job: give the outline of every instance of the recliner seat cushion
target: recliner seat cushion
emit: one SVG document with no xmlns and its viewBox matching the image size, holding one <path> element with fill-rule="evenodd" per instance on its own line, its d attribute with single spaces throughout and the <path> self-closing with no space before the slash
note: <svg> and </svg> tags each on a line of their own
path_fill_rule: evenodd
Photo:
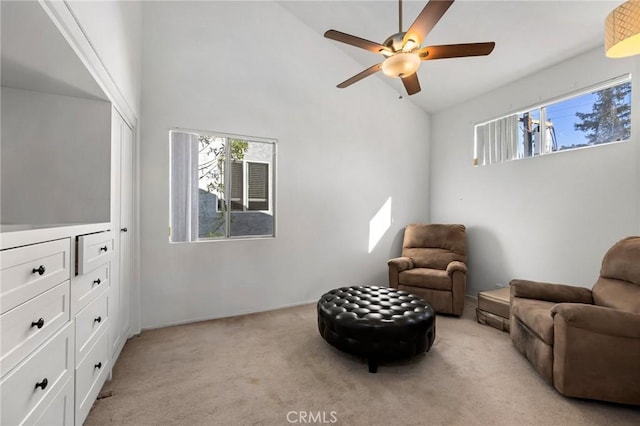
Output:
<svg viewBox="0 0 640 426">
<path fill-rule="evenodd" d="M 423 268 L 415 268 L 413 269 L 400 272 L 399 277 L 399 283 L 401 284 L 438 290 L 452 291 L 452 281 L 447 272 L 443 270 Z"/>
<path fill-rule="evenodd" d="M 551 315 L 551 309 L 556 303 L 538 300 L 517 298 L 512 301 L 511 311 L 512 315 L 518 319 L 532 332 L 541 340 L 548 345 L 553 345 L 554 341 L 554 326 L 553 319 Z"/>
</svg>

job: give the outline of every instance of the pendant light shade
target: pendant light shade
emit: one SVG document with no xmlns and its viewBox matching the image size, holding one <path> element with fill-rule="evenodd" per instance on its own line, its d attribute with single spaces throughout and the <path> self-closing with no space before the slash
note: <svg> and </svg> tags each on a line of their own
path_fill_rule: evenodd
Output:
<svg viewBox="0 0 640 426">
<path fill-rule="evenodd" d="M 382 64 L 382 70 L 385 75 L 396 78 L 400 78 L 408 76 L 416 72 L 420 65 L 421 61 L 417 54 L 400 52 L 388 57 Z"/>
<path fill-rule="evenodd" d="M 629 0 L 616 8 L 608 15 L 605 21 L 605 48 L 606 56 L 612 58 L 620 58 L 640 54 L 640 0 Z"/>
</svg>

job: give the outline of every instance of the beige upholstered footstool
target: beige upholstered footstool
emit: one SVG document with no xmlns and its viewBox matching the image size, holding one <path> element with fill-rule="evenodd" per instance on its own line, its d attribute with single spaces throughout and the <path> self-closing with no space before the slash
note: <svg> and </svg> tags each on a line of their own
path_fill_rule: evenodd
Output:
<svg viewBox="0 0 640 426">
<path fill-rule="evenodd" d="M 494 290 L 484 291 L 478 293 L 478 305 L 476 310 L 477 320 L 479 323 L 491 326 L 500 330 L 510 332 L 510 287 L 505 287 Z"/>
</svg>

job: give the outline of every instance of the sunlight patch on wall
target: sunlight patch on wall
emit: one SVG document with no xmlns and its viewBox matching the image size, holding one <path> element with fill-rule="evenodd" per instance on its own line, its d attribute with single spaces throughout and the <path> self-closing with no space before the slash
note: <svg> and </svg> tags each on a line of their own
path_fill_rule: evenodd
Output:
<svg viewBox="0 0 640 426">
<path fill-rule="evenodd" d="M 390 196 L 370 221 L 369 226 L 369 243 L 368 252 L 371 253 L 372 251 L 390 227 L 392 220 L 391 213 L 392 199 Z"/>
</svg>

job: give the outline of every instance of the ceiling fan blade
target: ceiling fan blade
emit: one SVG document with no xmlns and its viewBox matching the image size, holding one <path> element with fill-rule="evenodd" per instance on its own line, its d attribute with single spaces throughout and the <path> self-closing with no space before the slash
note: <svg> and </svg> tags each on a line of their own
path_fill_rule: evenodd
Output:
<svg viewBox="0 0 640 426">
<path fill-rule="evenodd" d="M 374 53 L 382 53 L 382 51 L 388 51 L 391 53 L 388 48 L 383 45 L 355 36 L 348 34 L 335 30 L 327 30 L 324 35 L 327 38 L 357 47 L 370 51 Z"/>
<path fill-rule="evenodd" d="M 357 82 L 366 77 L 375 73 L 381 69 L 382 63 L 379 63 L 368 68 L 352 77 L 337 85 L 338 88 L 345 88 Z"/>
<path fill-rule="evenodd" d="M 405 88 L 407 91 L 408 95 L 412 95 L 416 93 L 420 92 L 421 89 L 418 78 L 417 73 L 414 73 L 406 77 L 402 77 L 401 79 Z"/>
<path fill-rule="evenodd" d="M 418 51 L 418 55 L 421 60 L 428 60 L 459 57 L 480 56 L 489 55 L 493 50 L 495 46 L 495 42 L 485 42 L 483 43 L 471 43 L 446 45 L 428 46 L 423 48 Z"/>
<path fill-rule="evenodd" d="M 425 38 L 435 26 L 454 1 L 455 0 L 431 0 L 426 5 L 408 30 L 403 38 L 403 47 L 411 38 L 416 44 L 416 46 L 420 46 Z"/>
</svg>

